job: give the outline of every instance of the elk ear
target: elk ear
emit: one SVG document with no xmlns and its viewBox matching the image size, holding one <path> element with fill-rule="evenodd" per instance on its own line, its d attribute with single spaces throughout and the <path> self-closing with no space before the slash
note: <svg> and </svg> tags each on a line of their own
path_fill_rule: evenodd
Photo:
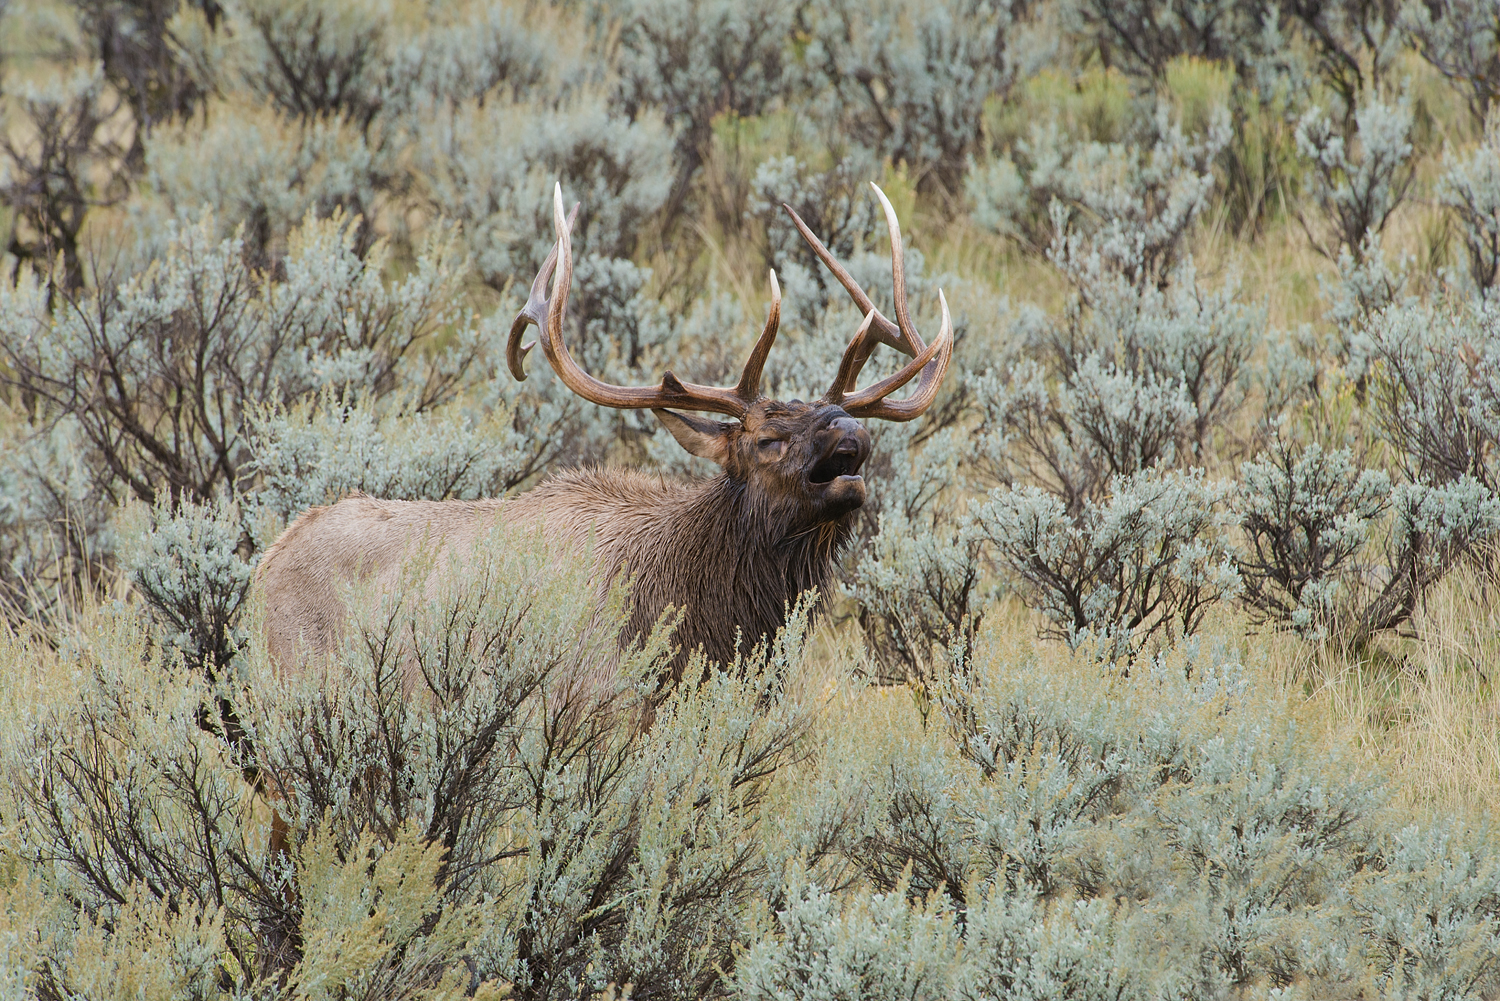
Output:
<svg viewBox="0 0 1500 1001">
<path fill-rule="evenodd" d="M 653 408 L 652 412 L 669 431 L 680 445 L 691 454 L 710 460 L 723 466 L 729 457 L 729 434 L 732 426 L 708 419 L 691 416 L 664 409 Z"/>
</svg>

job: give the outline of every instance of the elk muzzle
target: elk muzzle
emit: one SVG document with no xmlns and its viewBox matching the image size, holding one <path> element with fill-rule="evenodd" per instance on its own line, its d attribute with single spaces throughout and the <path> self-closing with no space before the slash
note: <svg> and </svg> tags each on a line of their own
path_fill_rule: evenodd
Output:
<svg viewBox="0 0 1500 1001">
<path fill-rule="evenodd" d="M 860 469 L 870 453 L 871 441 L 868 431 L 853 417 L 842 414 L 834 417 L 816 437 L 817 457 L 806 473 L 806 477 L 810 490 L 819 497 L 825 514 L 837 516 L 860 507 L 865 500 L 866 488 Z"/>
</svg>

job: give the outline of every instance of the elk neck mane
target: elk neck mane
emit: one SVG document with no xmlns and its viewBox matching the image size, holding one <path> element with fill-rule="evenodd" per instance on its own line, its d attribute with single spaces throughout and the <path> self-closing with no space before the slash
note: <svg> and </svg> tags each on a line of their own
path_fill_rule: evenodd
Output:
<svg viewBox="0 0 1500 1001">
<path fill-rule="evenodd" d="M 682 481 L 629 469 L 585 467 L 554 475 L 529 492 L 506 503 L 506 520 L 518 525 L 539 521 L 583 545 L 591 539 L 601 581 L 632 577 L 632 614 L 626 630 L 631 636 L 648 631 L 668 606 L 684 606 L 674 641 L 686 652 L 702 646 L 710 659 L 726 662 L 733 658 L 737 630 L 746 646 L 784 625 L 787 604 L 812 587 L 826 594 L 836 553 L 851 534 L 852 512 L 829 521 L 796 520 L 796 501 L 750 490 L 745 483 L 724 473 L 707 479 Z"/>
</svg>

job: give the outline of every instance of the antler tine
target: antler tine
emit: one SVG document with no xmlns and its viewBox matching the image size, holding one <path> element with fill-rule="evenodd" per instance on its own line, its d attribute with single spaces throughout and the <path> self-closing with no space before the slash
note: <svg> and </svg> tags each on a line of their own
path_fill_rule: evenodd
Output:
<svg viewBox="0 0 1500 1001">
<path fill-rule="evenodd" d="M 530 289 L 527 301 L 513 323 L 508 340 L 506 353 L 508 366 L 513 377 L 518 381 L 525 381 L 524 359 L 537 342 L 521 344 L 521 338 L 527 323 L 534 324 L 542 328 L 546 321 L 550 303 L 547 294 L 547 283 L 552 277 L 557 259 L 559 245 L 555 243 L 549 252 Z M 573 228 L 581 203 L 575 203 L 566 221 L 568 232 Z"/>
<path fill-rule="evenodd" d="M 743 368 L 742 375 L 734 391 L 735 395 L 749 405 L 759 397 L 759 388 L 765 362 L 778 332 L 781 306 L 781 293 L 774 269 L 769 272 L 772 299 L 768 318 L 747 362 Z"/>
<path fill-rule="evenodd" d="M 882 206 L 886 218 L 892 253 L 893 299 L 900 334 L 909 349 L 908 353 L 916 356 L 926 346 L 911 321 L 908 308 L 904 270 L 904 256 L 899 224 L 894 208 L 879 186 L 870 182 Z"/>
<path fill-rule="evenodd" d="M 681 381 L 669 371 L 664 373 L 659 387 L 624 387 L 603 382 L 586 373 L 569 352 L 561 336 L 572 276 L 571 229 L 578 207 L 565 219 L 560 184 L 554 187 L 554 223 L 558 241 L 533 283 L 528 301 L 513 322 L 507 354 L 510 369 L 518 380 L 525 380 L 524 355 L 533 345 L 520 346 L 519 340 L 527 322 L 541 327 L 543 352 L 557 375 L 570 390 L 589 402 L 620 409 L 645 409 L 676 408 L 720 413 L 742 419 L 754 399 L 744 399 L 736 389 L 702 386 Z M 779 292 L 773 277 L 773 311 L 742 377 L 740 385 L 750 384 L 752 393 L 758 391 L 759 375 L 779 321 Z M 550 297 L 544 295 L 549 277 L 553 283 Z"/>
<path fill-rule="evenodd" d="M 902 421 L 913 419 L 930 407 L 951 358 L 953 333 L 945 297 L 939 292 L 943 319 L 939 337 L 928 346 L 912 324 L 908 307 L 902 239 L 895 210 L 878 185 L 870 183 L 883 208 L 891 244 L 893 293 L 897 320 L 894 324 L 879 313 L 866 293 L 789 206 L 783 205 L 801 234 L 866 315 L 845 351 L 832 385 L 821 401 L 841 406 L 852 415 Z M 861 391 L 853 391 L 856 379 L 877 342 L 887 344 L 913 357 L 900 371 Z M 921 380 L 910 398 L 889 404 L 883 399 L 920 374 Z"/>
<path fill-rule="evenodd" d="M 946 298 L 940 289 L 941 325 L 937 338 L 897 373 L 859 392 L 847 396 L 842 405 L 851 416 L 894 421 L 908 421 L 922 415 L 934 401 L 952 355 L 953 345 L 953 328 Z M 883 398 L 909 381 L 920 370 L 922 375 L 911 397 L 896 401 L 888 401 Z"/>
<path fill-rule="evenodd" d="M 893 323 L 879 312 L 866 293 L 789 205 L 783 205 L 804 239 L 844 287 L 854 302 L 872 321 L 861 327 L 862 334 L 850 344 L 840 368 L 840 381 L 829 391 L 828 398 L 851 392 L 855 382 L 876 343 L 884 343 L 914 358 L 921 355 L 927 346 L 910 319 L 904 268 L 903 243 L 895 210 L 879 186 L 871 181 L 871 186 L 881 204 L 886 220 L 891 246 L 893 293 L 897 322 Z"/>
<path fill-rule="evenodd" d="M 882 343 L 910 353 L 903 342 L 900 328 L 882 315 L 862 288 L 812 231 L 789 204 L 783 203 L 783 208 L 789 215 L 801 235 L 818 257 L 845 289 L 861 314 L 867 315 L 873 311 L 876 316 L 871 329 L 875 337 Z"/>
<path fill-rule="evenodd" d="M 874 342 L 870 335 L 870 331 L 879 314 L 872 307 L 865 317 L 842 357 L 837 373 L 831 386 L 822 398 L 823 402 L 840 406 L 845 400 L 845 387 L 851 386 L 858 371 L 863 365 L 873 347 Z"/>
</svg>

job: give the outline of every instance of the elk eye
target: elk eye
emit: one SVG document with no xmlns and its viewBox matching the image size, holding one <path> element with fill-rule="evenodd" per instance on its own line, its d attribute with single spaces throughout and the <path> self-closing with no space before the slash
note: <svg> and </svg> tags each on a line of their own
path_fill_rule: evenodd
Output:
<svg viewBox="0 0 1500 1001">
<path fill-rule="evenodd" d="M 783 440 L 774 438 L 759 439 L 757 443 L 760 449 L 769 454 L 779 455 L 784 451 L 786 443 Z"/>
</svg>

